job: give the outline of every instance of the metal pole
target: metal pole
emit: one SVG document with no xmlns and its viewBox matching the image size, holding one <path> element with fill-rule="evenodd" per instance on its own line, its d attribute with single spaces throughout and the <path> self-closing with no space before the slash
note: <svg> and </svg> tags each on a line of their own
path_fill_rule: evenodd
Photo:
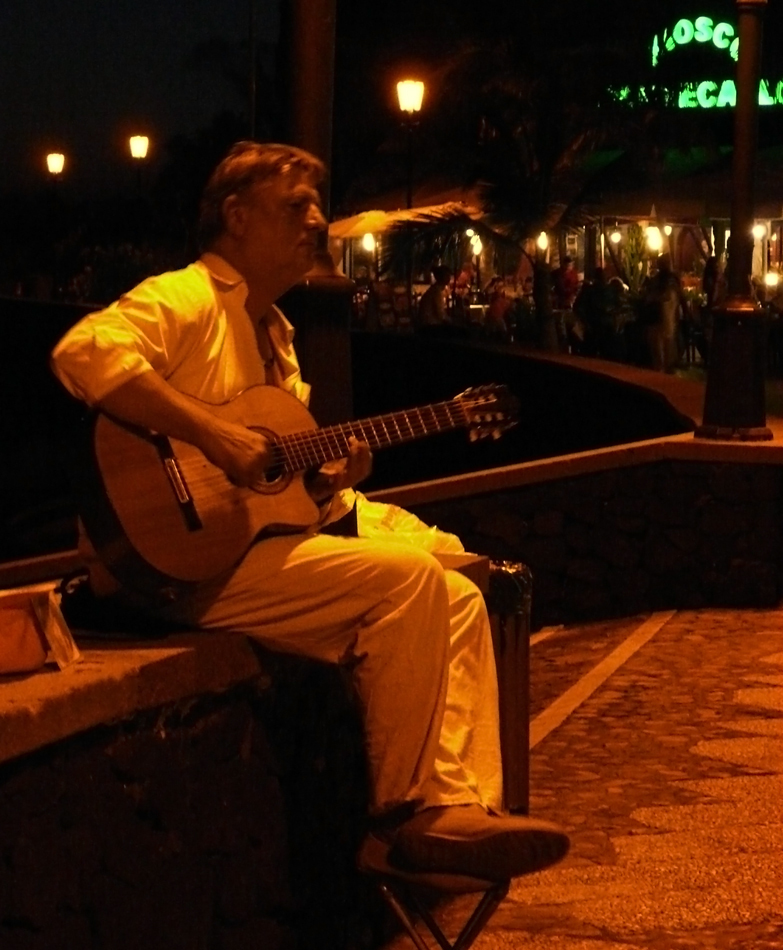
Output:
<svg viewBox="0 0 783 950">
<path fill-rule="evenodd" d="M 256 11 L 256 0 L 248 0 L 248 11 L 249 15 L 248 28 L 249 58 L 248 64 L 249 72 L 249 138 L 254 141 L 256 137 L 257 91 L 257 34 Z"/>
<path fill-rule="evenodd" d="M 737 69 L 732 182 L 731 231 L 727 270 L 728 296 L 724 306 L 714 314 L 713 331 L 702 425 L 696 430 L 695 437 L 755 441 L 772 439 L 772 432 L 766 425 L 765 394 L 764 384 L 766 367 L 763 312 L 752 297 L 751 284 L 753 245 L 752 229 L 754 214 L 753 178 L 757 147 L 758 103 L 763 19 L 768 0 L 737 0 L 739 48 Z"/>
<path fill-rule="evenodd" d="M 407 176 L 406 209 L 411 210 L 413 202 L 413 115 L 409 115 L 406 122 Z M 408 222 L 407 245 L 407 286 L 408 318 L 412 325 L 414 317 L 413 309 L 413 245 L 410 222 Z"/>
</svg>

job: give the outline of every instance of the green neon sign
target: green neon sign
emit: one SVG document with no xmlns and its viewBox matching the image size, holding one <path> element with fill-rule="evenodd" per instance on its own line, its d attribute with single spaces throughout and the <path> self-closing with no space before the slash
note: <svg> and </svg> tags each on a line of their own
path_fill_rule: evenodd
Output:
<svg viewBox="0 0 783 950">
<path fill-rule="evenodd" d="M 711 45 L 718 51 L 727 53 L 735 62 L 738 58 L 739 40 L 735 26 L 728 22 L 715 20 L 707 16 L 698 16 L 693 19 L 681 18 L 672 27 L 653 37 L 651 48 L 651 59 L 653 67 L 657 67 L 664 56 L 678 49 L 686 49 L 694 44 Z M 687 83 L 670 98 L 681 108 L 698 108 L 707 109 L 732 108 L 736 106 L 736 87 L 733 78 Z M 758 104 L 763 107 L 783 106 L 783 79 L 776 83 L 763 79 L 759 85 Z M 643 99 L 644 90 L 639 90 Z"/>
<path fill-rule="evenodd" d="M 672 51 L 679 47 L 685 47 L 692 43 L 706 44 L 710 43 L 720 50 L 727 50 L 732 59 L 736 61 L 738 57 L 739 38 L 733 25 L 726 22 L 716 23 L 711 17 L 700 16 L 692 20 L 683 18 L 677 21 L 671 31 L 665 29 L 661 36 L 656 35 L 652 42 L 652 65 L 657 66 L 663 53 Z"/>
<path fill-rule="evenodd" d="M 688 84 L 679 92 L 678 103 L 679 108 L 702 108 L 706 109 L 732 107 L 736 107 L 736 87 L 733 80 L 728 79 L 718 83 L 710 80 L 699 83 Z M 783 105 L 783 79 L 774 86 L 765 80 L 760 80 L 758 102 L 761 107 Z"/>
</svg>

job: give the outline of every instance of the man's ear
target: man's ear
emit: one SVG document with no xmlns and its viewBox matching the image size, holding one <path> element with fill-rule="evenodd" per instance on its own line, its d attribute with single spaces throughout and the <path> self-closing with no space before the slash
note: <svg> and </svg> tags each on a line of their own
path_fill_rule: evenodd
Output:
<svg viewBox="0 0 783 950">
<path fill-rule="evenodd" d="M 224 199 L 222 207 L 223 220 L 226 233 L 233 237 L 241 237 L 244 232 L 245 224 L 247 216 L 247 207 L 237 194 L 232 194 Z"/>
</svg>

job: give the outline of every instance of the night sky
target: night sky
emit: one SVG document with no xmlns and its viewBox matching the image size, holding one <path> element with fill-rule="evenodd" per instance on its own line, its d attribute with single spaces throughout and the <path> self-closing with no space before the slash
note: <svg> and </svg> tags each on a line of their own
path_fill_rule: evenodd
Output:
<svg viewBox="0 0 783 950">
<path fill-rule="evenodd" d="M 185 67 L 185 59 L 198 43 L 215 37 L 238 43 L 248 37 L 248 0 L 0 0 L 0 167 L 4 186 L 28 184 L 45 175 L 44 160 L 47 150 L 63 150 L 71 160 L 68 171 L 72 183 L 121 175 L 127 152 L 127 136 L 141 130 L 160 146 L 163 137 L 208 125 L 213 115 L 223 109 L 242 110 L 237 92 L 221 77 Z M 257 0 L 258 33 L 273 41 L 278 25 L 277 0 Z"/>
<path fill-rule="evenodd" d="M 47 151 L 62 150 L 69 156 L 65 187 L 73 190 L 105 185 L 122 188 L 133 175 L 126 138 L 135 131 L 149 134 L 153 141 L 152 161 L 161 159 L 166 138 L 207 127 L 220 110 L 246 111 L 239 91 L 214 70 L 189 68 L 185 61 L 199 43 L 218 38 L 236 46 L 247 39 L 249 0 L 0 0 L 0 192 L 34 186 L 46 180 L 44 160 Z M 377 86 L 391 87 L 395 65 L 411 53 L 418 62 L 434 62 L 463 36 L 479 31 L 491 36 L 530 27 L 532 6 L 538 6 L 542 42 L 592 41 L 609 36 L 626 45 L 636 33 L 646 39 L 655 21 L 672 25 L 678 16 L 694 16 L 709 10 L 735 18 L 735 0 L 660 0 L 651 6 L 629 0 L 603 0 L 599 5 L 577 0 L 486 0 L 481 5 L 472 0 L 337 0 L 338 57 L 337 90 L 344 100 L 336 104 L 336 149 L 348 150 L 347 134 L 357 125 L 369 129 L 368 122 L 394 124 L 394 105 L 378 94 Z M 260 39 L 272 45 L 277 38 L 280 0 L 255 0 Z M 767 13 L 766 49 L 777 47 L 783 0 L 770 0 Z"/>
</svg>

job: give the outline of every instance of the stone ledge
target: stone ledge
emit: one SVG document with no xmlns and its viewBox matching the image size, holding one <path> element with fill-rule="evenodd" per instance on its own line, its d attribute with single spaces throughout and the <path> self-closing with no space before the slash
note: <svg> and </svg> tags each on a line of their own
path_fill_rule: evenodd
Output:
<svg viewBox="0 0 783 950">
<path fill-rule="evenodd" d="M 389 488 L 368 493 L 369 499 L 406 506 L 431 503 L 500 491 L 587 474 L 663 461 L 715 462 L 783 466 L 783 425 L 780 420 L 769 420 L 775 439 L 765 442 L 750 442 L 697 439 L 690 433 L 613 446 L 465 474 Z"/>
<path fill-rule="evenodd" d="M 198 695 L 223 692 L 235 684 L 267 676 L 261 657 L 247 638 L 240 634 L 192 634 L 173 635 L 160 642 L 135 642 L 79 641 L 82 660 L 61 671 L 50 665 L 32 675 L 0 677 L 0 762 L 7 761 L 93 727 L 128 718 L 139 712 Z"/>
</svg>

